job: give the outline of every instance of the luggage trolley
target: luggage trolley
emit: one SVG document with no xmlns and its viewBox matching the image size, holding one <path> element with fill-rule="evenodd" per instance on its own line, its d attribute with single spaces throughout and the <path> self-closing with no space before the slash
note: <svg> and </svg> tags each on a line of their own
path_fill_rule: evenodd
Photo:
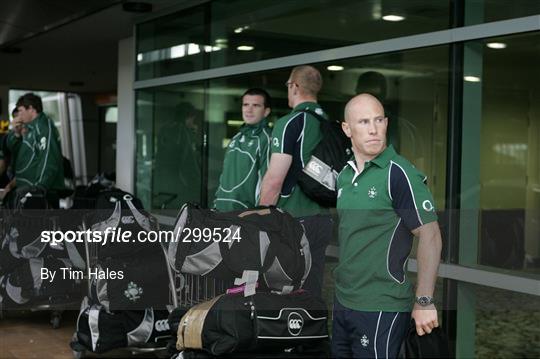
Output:
<svg viewBox="0 0 540 359">
<path fill-rule="evenodd" d="M 141 346 L 131 346 L 115 349 L 102 354 L 94 353 L 85 349 L 79 350 L 79 348 L 75 349 L 73 343 L 77 343 L 77 333 L 75 332 L 72 338 L 72 351 L 75 358 L 94 357 L 101 358 L 99 357 L 119 356 L 124 357 L 126 354 L 135 356 L 139 356 L 147 354 L 160 357 L 160 354 L 165 354 L 167 350 L 167 344 L 168 340 L 162 344 L 157 341 L 152 343 L 147 343 Z M 84 246 L 86 261 L 88 269 L 96 269 L 99 264 L 99 248 L 102 244 L 85 241 Z M 170 295 L 169 300 L 169 304 L 166 308 L 170 311 L 178 304 L 178 299 L 175 293 L 177 292 L 175 285 L 174 275 L 167 263 L 167 269 Z M 81 227 L 82 231 L 89 229 L 89 218 L 92 214 L 90 211 L 83 216 Z M 87 289 L 90 296 L 94 290 L 92 278 L 87 278 Z M 166 258 L 166 249 L 161 245 L 165 260 Z"/>
<path fill-rule="evenodd" d="M 188 309 L 197 304 L 210 300 L 219 295 L 226 293 L 227 290 L 234 287 L 234 282 L 192 274 L 182 273 L 175 273 L 176 295 L 174 306 L 182 308 Z"/>
<path fill-rule="evenodd" d="M 41 243 L 39 235 L 35 238 L 35 233 L 25 233 L 22 229 L 45 230 L 57 230 L 59 221 L 57 213 L 53 213 L 47 206 L 35 206 L 35 203 L 39 203 L 45 200 L 46 192 L 42 190 L 35 192 L 31 189 L 22 191 L 11 198 L 10 206 L 5 207 L 6 203 L 2 203 L 0 223 L 1 233 L 0 241 L 3 251 L 11 252 L 14 260 L 28 260 L 36 258 L 44 258 L 44 251 L 48 257 L 56 258 L 57 252 L 49 249 L 49 243 Z M 72 292 L 65 295 L 38 295 L 28 298 L 18 303 L 14 301 L 9 305 L 9 309 L 36 311 L 51 311 L 50 321 L 52 328 L 56 329 L 60 327 L 62 314 L 66 307 L 76 307 L 78 293 Z M 6 291 L 8 280 L 15 269 L 23 265 L 29 265 L 28 263 L 13 265 L 13 268 L 0 275 L 2 290 Z M 0 317 L 4 316 L 3 311 L 8 308 L 3 303 L 10 295 L 6 292 L 5 298 L 0 298 Z M 30 208 L 25 209 L 24 205 L 26 201 L 30 202 L 35 201 Z M 41 211 L 48 211 L 46 216 L 40 213 L 34 213 L 39 207 Z M 62 258 L 66 258 L 67 254 L 64 250 Z M 32 235 L 32 238 L 23 237 Z"/>
</svg>

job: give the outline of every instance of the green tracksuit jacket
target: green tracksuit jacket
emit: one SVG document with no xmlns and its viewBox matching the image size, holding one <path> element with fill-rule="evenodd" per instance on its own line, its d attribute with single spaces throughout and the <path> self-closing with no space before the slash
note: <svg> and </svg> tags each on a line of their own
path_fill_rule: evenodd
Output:
<svg viewBox="0 0 540 359">
<path fill-rule="evenodd" d="M 256 206 L 259 198 L 260 188 L 263 176 L 267 168 L 270 154 L 269 149 L 271 134 L 267 119 L 264 119 L 257 124 L 253 125 L 243 125 L 238 133 L 234 136 L 229 144 L 225 154 L 223 169 L 220 179 L 220 184 L 216 193 L 214 204 L 215 208 L 221 211 L 229 211 L 248 208 Z"/>
<path fill-rule="evenodd" d="M 64 179 L 63 160 L 61 152 L 59 133 L 52 120 L 47 117 L 44 113 L 40 113 L 32 122 L 26 125 L 28 132 L 21 137 L 17 137 L 12 131 L 8 135 L 8 147 L 15 156 L 14 160 L 15 164 L 14 172 L 18 187 L 30 185 L 43 187 L 48 190 L 58 190 L 64 188 Z"/>
</svg>

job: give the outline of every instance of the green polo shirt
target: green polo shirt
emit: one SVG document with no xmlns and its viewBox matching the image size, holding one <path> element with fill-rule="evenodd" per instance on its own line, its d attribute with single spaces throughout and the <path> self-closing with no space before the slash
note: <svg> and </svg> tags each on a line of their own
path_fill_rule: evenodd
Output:
<svg viewBox="0 0 540 359">
<path fill-rule="evenodd" d="M 18 187 L 29 185 L 36 185 L 41 186 L 47 189 L 61 189 L 65 188 L 64 181 L 63 160 L 60 145 L 60 136 L 53 122 L 44 113 L 40 113 L 33 121 L 26 125 L 27 131 L 23 136 L 18 137 L 12 132 L 8 133 L 7 145 L 14 155 L 15 166 L 14 170 Z"/>
<path fill-rule="evenodd" d="M 308 216 L 326 212 L 325 209 L 307 196 L 297 184 L 297 179 L 303 168 L 310 158 L 313 151 L 322 137 L 319 120 L 312 115 L 302 111 L 307 110 L 315 112 L 324 118 L 328 117 L 317 103 L 309 102 L 305 102 L 296 106 L 291 112 L 281 118 L 275 123 L 272 134 L 272 140 L 271 153 L 284 153 L 292 156 L 292 162 L 283 184 L 277 206 L 289 212 L 295 217 Z"/>
<path fill-rule="evenodd" d="M 271 133 L 267 118 L 254 125 L 243 125 L 240 129 L 238 133 L 234 136 L 229 144 L 225 154 L 222 173 L 220 177 L 220 184 L 216 192 L 214 207 L 221 211 L 229 211 L 241 209 L 251 208 L 256 206 L 259 198 L 261 182 L 268 165 L 270 153 L 269 148 Z"/>
<path fill-rule="evenodd" d="M 396 153 L 391 144 L 376 158 L 366 163 L 363 171 L 359 174 L 354 160 L 349 161 L 338 177 L 338 193 L 337 208 L 339 216 L 339 263 L 334 273 L 336 281 L 336 295 L 341 304 L 352 309 L 362 311 L 379 311 L 402 312 L 411 310 L 413 303 L 413 293 L 411 284 L 406 275 L 406 263 L 412 247 L 413 237 L 411 231 L 427 223 L 437 221 L 432 195 L 426 185 L 426 177 L 408 161 Z"/>
</svg>

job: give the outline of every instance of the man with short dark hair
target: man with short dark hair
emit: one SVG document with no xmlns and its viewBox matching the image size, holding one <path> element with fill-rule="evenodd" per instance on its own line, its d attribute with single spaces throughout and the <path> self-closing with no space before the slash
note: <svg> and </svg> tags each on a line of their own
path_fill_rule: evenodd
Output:
<svg viewBox="0 0 540 359">
<path fill-rule="evenodd" d="M 52 120 L 44 114 L 41 98 L 33 93 L 27 93 L 19 98 L 16 104 L 18 115 L 14 123 L 14 128 L 8 133 L 7 146 L 12 153 L 17 148 L 14 158 L 15 164 L 14 173 L 18 187 L 29 186 L 37 186 L 46 189 L 48 193 L 48 199 L 53 207 L 58 207 L 58 196 L 57 191 L 64 188 L 64 175 L 59 133 Z"/>
<path fill-rule="evenodd" d="M 388 121 L 381 103 L 373 95 L 361 94 L 350 100 L 345 109 L 345 121 L 341 124 L 345 133 L 351 140 L 354 155 L 338 176 L 337 184 L 338 192 L 337 208 L 339 216 L 339 263 L 335 270 L 336 298 L 334 305 L 332 347 L 333 358 L 395 358 L 409 326 L 411 317 L 415 320 L 417 333 L 422 336 L 438 326 L 437 313 L 433 300 L 434 291 L 442 244 L 432 196 L 425 183 L 426 177 L 407 160 L 396 153 L 392 145 L 387 146 L 386 137 Z M 415 301 L 412 286 L 406 275 L 406 263 L 411 250 L 414 236 L 419 239 L 417 252 L 418 270 Z"/>
<path fill-rule="evenodd" d="M 220 178 L 220 183 L 215 196 L 214 207 L 221 211 L 229 211 L 254 207 L 258 203 L 262 179 L 268 165 L 271 130 L 267 118 L 271 111 L 270 96 L 264 89 L 253 88 L 246 91 L 242 96 L 242 116 L 244 123 L 237 134 L 233 137 L 226 150 L 223 165 L 223 171 Z"/>
<path fill-rule="evenodd" d="M 316 295 L 321 295 L 324 270 L 325 252 L 332 235 L 332 219 L 326 210 L 307 196 L 297 184 L 298 177 L 322 137 L 319 120 L 315 116 L 327 119 L 327 116 L 317 102 L 317 97 L 322 85 L 322 78 L 320 73 L 315 67 L 305 65 L 294 67 L 286 83 L 288 94 L 288 104 L 292 109 L 291 113 L 279 119 L 273 127 L 270 164 L 262 183 L 260 205 L 275 205 L 289 212 L 303 224 L 306 231 L 306 236 L 309 242 L 312 259 L 312 267 L 303 287 Z"/>
</svg>

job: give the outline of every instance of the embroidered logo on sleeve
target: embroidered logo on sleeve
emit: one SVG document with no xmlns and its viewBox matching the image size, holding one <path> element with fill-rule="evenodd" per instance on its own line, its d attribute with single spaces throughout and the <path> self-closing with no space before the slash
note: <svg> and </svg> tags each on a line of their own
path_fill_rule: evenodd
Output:
<svg viewBox="0 0 540 359">
<path fill-rule="evenodd" d="M 425 200 L 422 204 L 423 209 L 428 212 L 434 211 L 434 207 L 432 203 L 428 200 Z"/>
<path fill-rule="evenodd" d="M 40 150 L 45 150 L 47 145 L 47 139 L 44 137 L 43 136 L 40 140 L 40 142 L 38 146 Z"/>
<path fill-rule="evenodd" d="M 272 145 L 276 147 L 279 147 L 280 146 L 279 139 L 276 137 L 274 137 L 272 141 Z"/>
</svg>

